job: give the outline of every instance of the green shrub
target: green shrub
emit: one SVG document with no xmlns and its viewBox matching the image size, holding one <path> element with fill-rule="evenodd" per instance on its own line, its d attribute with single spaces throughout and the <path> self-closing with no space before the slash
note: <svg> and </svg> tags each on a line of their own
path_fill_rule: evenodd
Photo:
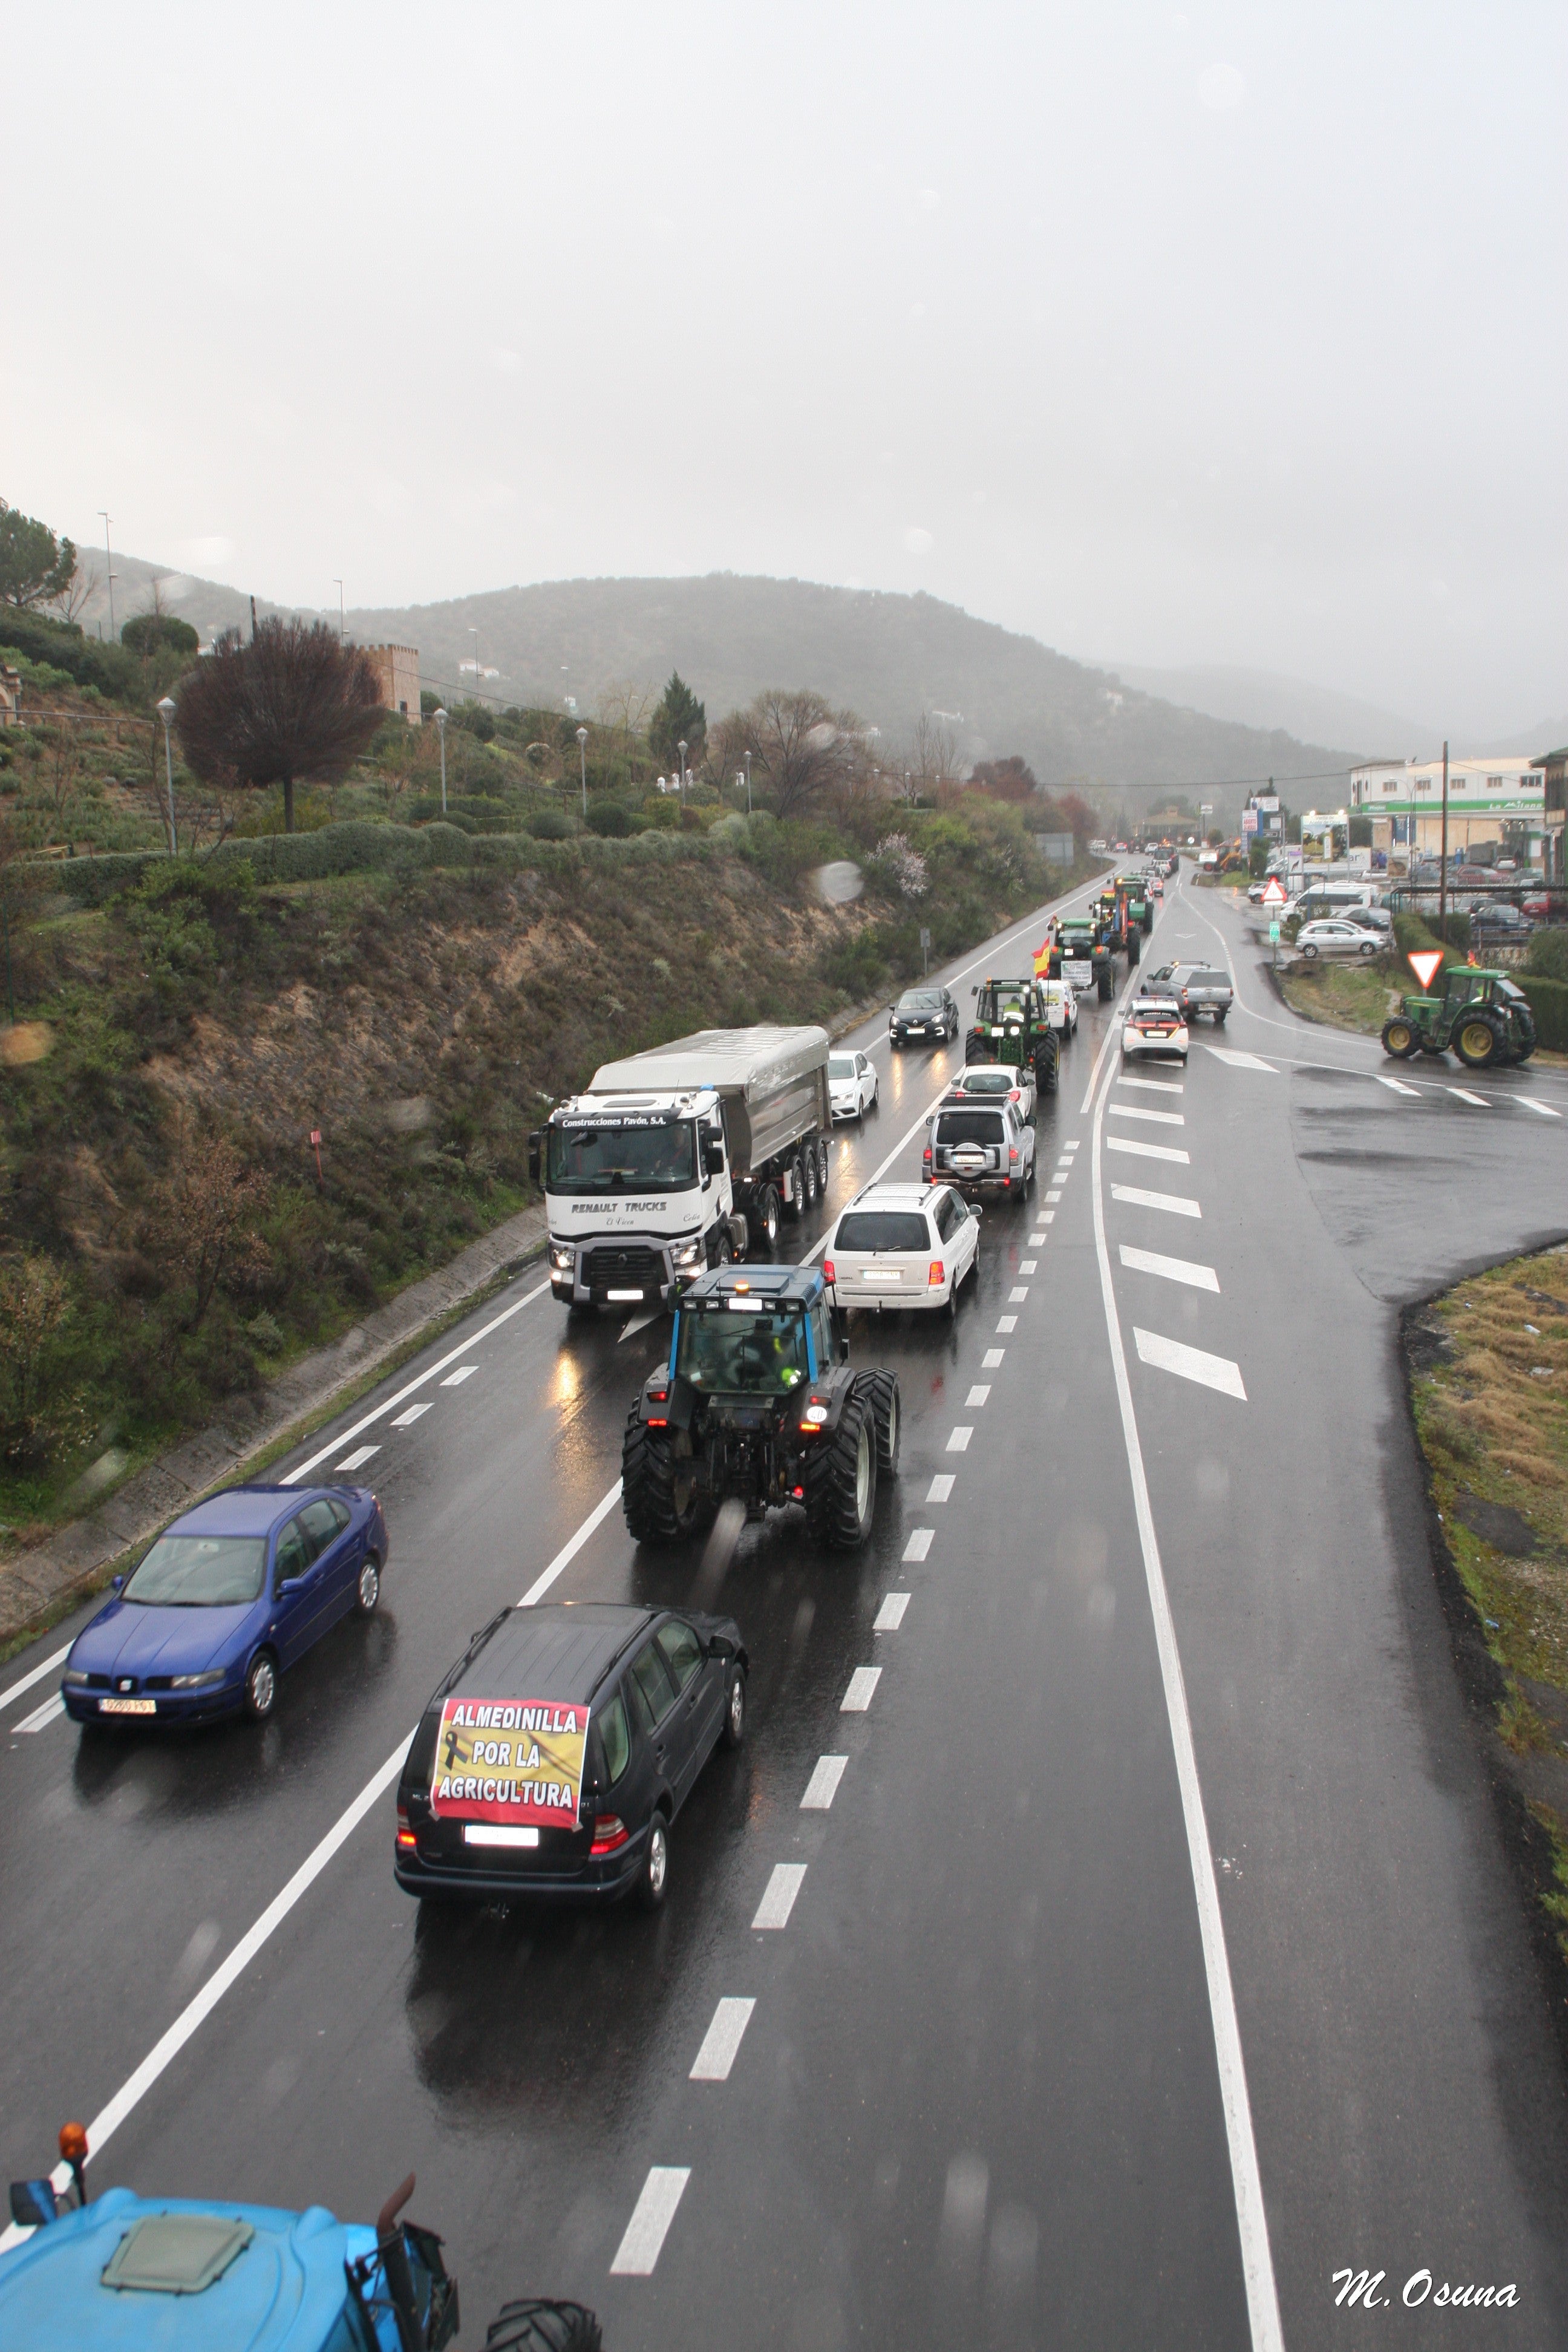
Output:
<svg viewBox="0 0 1568 2352">
<path fill-rule="evenodd" d="M 124 625 L 120 633 L 121 645 L 143 658 L 166 650 L 183 656 L 195 656 L 199 651 L 199 634 L 190 624 L 172 615 L 152 612 L 134 616 Z"/>
<path fill-rule="evenodd" d="M 560 841 L 571 837 L 574 830 L 572 821 L 563 810 L 547 806 L 533 811 L 526 820 L 527 832 L 537 841 Z"/>
<path fill-rule="evenodd" d="M 66 674 L 82 687 L 94 686 L 107 697 L 132 703 L 142 699 L 143 672 L 142 664 L 122 646 L 87 638 L 79 627 L 46 619 L 40 615 L 0 604 L 0 644 Z"/>
<path fill-rule="evenodd" d="M 1546 978 L 1527 968 L 1518 976 L 1529 1001 L 1536 1024 L 1538 1044 L 1548 1050 L 1568 1053 L 1568 979 Z"/>
<path fill-rule="evenodd" d="M 1552 980 L 1568 982 L 1568 926 L 1560 925 L 1537 931 L 1531 940 L 1526 959 L 1526 969 L 1531 974 L 1539 974 Z"/>
<path fill-rule="evenodd" d="M 627 838 L 633 830 L 631 814 L 622 802 L 609 798 L 599 798 L 589 803 L 585 823 L 592 833 L 602 837 Z"/>
</svg>

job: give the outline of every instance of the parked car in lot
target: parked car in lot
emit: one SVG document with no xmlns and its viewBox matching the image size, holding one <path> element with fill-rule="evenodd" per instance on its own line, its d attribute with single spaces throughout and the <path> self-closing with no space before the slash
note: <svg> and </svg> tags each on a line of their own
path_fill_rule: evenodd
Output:
<svg viewBox="0 0 1568 2352">
<path fill-rule="evenodd" d="M 973 1099 L 1010 1099 L 1019 1106 L 1022 1118 L 1033 1121 L 1037 1105 L 1037 1078 L 1032 1063 L 1016 1066 L 990 1062 L 979 1062 L 968 1065 L 954 1078 L 943 1099 L 949 1103 Z"/>
<path fill-rule="evenodd" d="M 273 1712 L 280 1675 L 343 1616 L 374 1611 L 390 1548 L 385 1520 L 374 1492 L 352 1486 L 292 1487 L 256 1484 L 225 1490 L 174 1520 L 128 1578 L 115 1578 L 113 1596 L 72 1643 L 61 1680 L 66 1713 L 79 1723 L 115 1720 L 201 1721 L 241 1710 L 258 1722 Z"/>
<path fill-rule="evenodd" d="M 1532 934 L 1534 925 L 1525 914 L 1504 900 L 1473 900 L 1468 909 L 1471 939 L 1500 945 L 1525 944 Z"/>
<path fill-rule="evenodd" d="M 650 1910 L 662 1906 L 668 1885 L 671 1827 L 714 1748 L 739 1748 L 745 1729 L 747 1653 L 732 1618 L 612 1603 L 545 1604 L 504 1610 L 479 1632 L 432 1695 L 410 1745 L 399 1783 L 394 1874 L 407 1894 L 437 1900 L 575 1899 L 602 1904 L 630 1896 Z"/>
<path fill-rule="evenodd" d="M 1162 966 L 1139 983 L 1137 997 L 1173 997 L 1186 1021 L 1206 1012 L 1217 1025 L 1223 1025 L 1234 1001 L 1233 984 L 1229 973 L 1219 968 L 1187 962 L 1172 962 Z"/>
<path fill-rule="evenodd" d="M 1298 933 L 1295 944 L 1298 950 L 1309 961 L 1321 957 L 1371 957 L 1380 951 L 1380 937 L 1343 919 L 1335 918 L 1305 923 Z"/>
<path fill-rule="evenodd" d="M 1005 1189 L 1011 1199 L 1021 1199 L 1034 1181 L 1036 1170 L 1036 1132 L 1033 1124 L 1019 1116 L 1019 1107 L 1008 1099 L 993 1107 L 977 1104 L 941 1105 L 932 1118 L 922 1157 L 925 1182 L 947 1181 L 966 1192 L 998 1187 Z"/>
<path fill-rule="evenodd" d="M 1378 935 L 1385 945 L 1393 931 L 1393 916 L 1390 910 L 1382 907 L 1356 907 L 1344 908 L 1340 919 L 1358 928 Z"/>
<path fill-rule="evenodd" d="M 923 1041 L 951 1041 L 959 1034 L 960 1017 L 956 1002 L 946 987 L 922 986 L 907 990 L 889 1013 L 889 1033 L 895 1045 L 901 1046 L 916 1037 Z"/>
<path fill-rule="evenodd" d="M 1174 996 L 1168 994 L 1139 996 L 1130 1007 L 1123 1026 L 1121 1045 L 1122 1057 L 1173 1056 L 1185 1063 L 1189 1054 L 1189 1033 L 1184 1013 Z"/>
<path fill-rule="evenodd" d="M 962 1285 L 976 1269 L 979 1243 L 979 1215 L 951 1184 L 875 1183 L 868 1187 L 839 1216 L 826 1246 L 823 1270 L 835 1306 L 840 1308 L 952 1310 Z"/>
<path fill-rule="evenodd" d="M 875 1066 L 864 1052 L 854 1051 L 830 1054 L 827 1067 L 830 1108 L 833 1120 L 863 1118 L 866 1110 L 877 1104 L 879 1097 L 879 1078 Z"/>
</svg>

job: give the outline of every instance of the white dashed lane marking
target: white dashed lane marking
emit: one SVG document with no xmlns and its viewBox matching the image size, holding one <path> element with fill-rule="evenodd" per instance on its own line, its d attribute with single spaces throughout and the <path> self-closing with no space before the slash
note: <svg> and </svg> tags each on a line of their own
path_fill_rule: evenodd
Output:
<svg viewBox="0 0 1568 2352">
<path fill-rule="evenodd" d="M 1542 1116 L 1555 1118 L 1563 1116 L 1560 1111 L 1535 1098 L 1515 1096 L 1511 1099 Z"/>
<path fill-rule="evenodd" d="M 915 1528 L 910 1534 L 901 1558 L 905 1563 L 923 1561 L 927 1558 L 934 1535 L 934 1530 L 928 1528 Z"/>
<path fill-rule="evenodd" d="M 899 1630 L 911 1597 L 908 1592 L 889 1591 L 885 1595 L 872 1629 L 875 1633 Z"/>
<path fill-rule="evenodd" d="M 64 1697 L 58 1692 L 38 1707 L 11 1727 L 13 1736 L 33 1734 L 42 1731 L 64 1714 Z"/>
<path fill-rule="evenodd" d="M 1187 1198 L 1131 1187 L 1113 1184 L 1110 1189 L 1112 1200 L 1131 1204 L 1195 1218 L 1201 1218 L 1201 1207 L 1197 1202 Z"/>
<path fill-rule="evenodd" d="M 431 1408 L 431 1401 L 424 1401 L 412 1405 L 393 1420 L 390 1425 L 395 1428 L 404 1428 L 411 1425 Z"/>
<path fill-rule="evenodd" d="M 1120 1248 L 1121 1263 L 1129 1267 L 1215 1293 L 1220 1290 L 1214 1268 L 1121 1244 Z"/>
<path fill-rule="evenodd" d="M 36 1664 L 0 1694 L 0 1711 L 63 1664 L 72 1644 L 68 1643 Z"/>
<path fill-rule="evenodd" d="M 846 1756 L 822 1755 L 817 1760 L 800 1801 L 800 1810 L 829 1810 L 848 1761 Z"/>
<path fill-rule="evenodd" d="M 1382 1074 L 1374 1073 L 1377 1082 L 1388 1088 L 1403 1096 L 1419 1099 L 1419 1089 L 1408 1085 L 1400 1079 Z"/>
<path fill-rule="evenodd" d="M 339 1471 L 351 1471 L 360 1468 L 381 1450 L 378 1445 L 371 1444 L 356 1448 L 336 1466 Z"/>
<path fill-rule="evenodd" d="M 937 1474 L 932 1478 L 925 1498 L 928 1503 L 941 1503 L 950 1499 L 955 1481 L 952 1474 Z"/>
<path fill-rule="evenodd" d="M 462 1385 L 479 1370 L 477 1365 L 469 1364 L 459 1367 L 446 1377 L 439 1384 L 445 1388 L 453 1388 Z"/>
<path fill-rule="evenodd" d="M 984 1408 L 987 1402 L 990 1392 L 990 1384 L 975 1384 L 971 1387 L 965 1400 L 966 1408 Z"/>
<path fill-rule="evenodd" d="M 1107 1150 L 1135 1156 L 1145 1157 L 1184 1165 L 1190 1165 L 1190 1154 L 1179 1148 L 1146 1143 L 1137 1139 L 1108 1135 L 1106 1144 Z"/>
<path fill-rule="evenodd" d="M 999 1368 L 1004 1361 L 1005 1350 L 1000 1348 L 994 1348 L 986 1350 L 983 1359 L 983 1369 L 991 1370 Z"/>
<path fill-rule="evenodd" d="M 1474 1093 L 1457 1087 L 1448 1087 L 1446 1090 L 1454 1097 L 1471 1106 L 1480 1108 L 1488 1108 L 1492 1107 L 1488 1099 Z"/>
<path fill-rule="evenodd" d="M 1006 1315 L 999 1318 L 995 1329 L 999 1335 L 1010 1334 L 1016 1330 L 1018 1318 L 1013 1315 Z"/>
<path fill-rule="evenodd" d="M 1148 1122 L 1184 1126 L 1184 1115 L 1149 1109 L 1140 1106 L 1131 1106 L 1112 1102 L 1107 1105 L 1108 1115 Z"/>
<path fill-rule="evenodd" d="M 1044 1197 L 1047 1203 L 1056 1203 L 1060 1201 L 1061 1193 L 1059 1190 L 1047 1190 Z"/>
<path fill-rule="evenodd" d="M 866 1712 L 868 1708 L 882 1671 L 879 1667 L 861 1666 L 854 1670 L 841 1705 L 840 1712 Z"/>
<path fill-rule="evenodd" d="M 1134 1327 L 1134 1336 L 1139 1357 L 1144 1363 L 1246 1402 L 1246 1393 L 1238 1366 L 1235 1362 Z"/>
<path fill-rule="evenodd" d="M 1115 1081 L 1118 1085 L 1154 1091 L 1171 1092 L 1180 1094 L 1184 1091 L 1184 1082 L 1128 1076 L 1123 1075 Z"/>
<path fill-rule="evenodd" d="M 1009 1305 L 1016 1305 L 1024 1303 L 1027 1299 L 1029 1286 L 1026 1284 L 1014 1286 L 1009 1291 L 1008 1301 Z"/>
<path fill-rule="evenodd" d="M 781 1930 L 786 1926 L 806 1871 L 806 1864 L 777 1864 L 774 1867 L 752 1924 L 754 1931 Z"/>
<path fill-rule="evenodd" d="M 1018 1271 L 1023 1274 L 1032 1275 L 1037 1271 L 1037 1260 L 1030 1259 L 1024 1259 L 1020 1263 Z"/>
<path fill-rule="evenodd" d="M 957 1425 L 951 1431 L 946 1448 L 948 1452 L 960 1453 L 967 1451 L 973 1433 L 972 1426 Z"/>
<path fill-rule="evenodd" d="M 727 2082 L 746 2029 L 756 2004 L 753 1998 L 726 1997 L 720 1999 L 712 2020 L 690 2070 L 689 2080 L 706 2082 Z"/>
<path fill-rule="evenodd" d="M 612 2275 L 651 2276 L 690 2174 L 690 2168 L 651 2167 L 610 2268 Z"/>
</svg>

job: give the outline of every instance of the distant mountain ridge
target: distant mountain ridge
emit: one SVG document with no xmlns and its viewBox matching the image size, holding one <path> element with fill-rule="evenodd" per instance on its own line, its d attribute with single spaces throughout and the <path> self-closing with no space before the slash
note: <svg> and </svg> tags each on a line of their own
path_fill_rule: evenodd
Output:
<svg viewBox="0 0 1568 2352">
<path fill-rule="evenodd" d="M 458 665 L 474 660 L 476 630 L 483 690 L 503 701 L 559 707 L 569 695 L 587 716 L 608 688 L 630 683 L 658 690 L 677 667 L 715 716 L 769 686 L 811 686 L 882 730 L 891 761 L 922 713 L 942 713 L 963 756 L 971 760 L 1022 753 L 1045 785 L 1077 786 L 1100 796 L 1110 814 L 1122 794 L 1132 810 L 1173 791 L 1212 801 L 1217 818 L 1234 817 L 1248 785 L 1275 776 L 1295 806 L 1341 799 L 1351 751 L 1179 707 L 1104 670 L 1077 663 L 1041 644 L 930 596 L 837 588 L 801 581 L 718 573 L 690 578 L 576 580 L 501 589 L 423 606 L 349 609 L 346 626 L 362 642 L 396 641 L 418 646 L 424 680 L 446 696 L 475 690 Z M 248 623 L 248 598 L 219 584 L 172 574 L 163 583 L 165 605 L 204 630 Z M 162 567 L 117 556 L 117 617 L 145 605 Z"/>
</svg>

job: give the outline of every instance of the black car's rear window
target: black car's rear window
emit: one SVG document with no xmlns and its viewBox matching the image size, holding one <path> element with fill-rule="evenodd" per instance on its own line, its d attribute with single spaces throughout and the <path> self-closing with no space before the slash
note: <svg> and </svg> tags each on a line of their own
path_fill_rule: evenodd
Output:
<svg viewBox="0 0 1568 2352">
<path fill-rule="evenodd" d="M 919 1212 L 899 1213 L 885 1211 L 848 1213 L 840 1220 L 834 1245 L 840 1250 L 869 1253 L 889 1252 L 925 1253 L 931 1244 L 926 1218 Z"/>
<path fill-rule="evenodd" d="M 937 1141 L 945 1145 L 971 1142 L 986 1145 L 996 1144 L 1005 1139 L 1005 1125 L 1000 1112 L 978 1109 L 945 1111 L 939 1115 L 937 1125 Z"/>
</svg>

